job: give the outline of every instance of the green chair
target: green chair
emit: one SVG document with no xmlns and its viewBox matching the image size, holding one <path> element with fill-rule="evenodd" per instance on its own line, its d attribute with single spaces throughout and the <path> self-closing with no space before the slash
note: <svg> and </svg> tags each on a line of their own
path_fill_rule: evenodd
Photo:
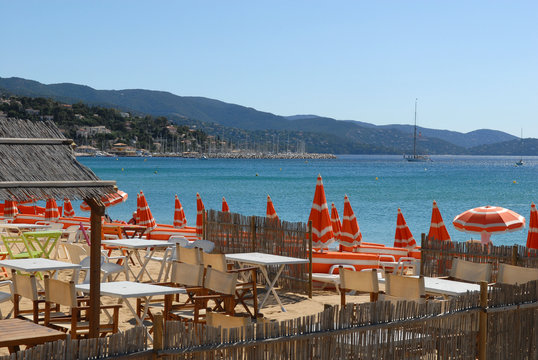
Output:
<svg viewBox="0 0 538 360">
<path fill-rule="evenodd" d="M 24 238 L 31 247 L 37 250 L 41 250 L 42 256 L 45 258 L 49 258 L 57 243 L 62 234 L 62 231 L 47 230 L 49 231 L 41 231 L 23 232 L 21 237 Z"/>
<path fill-rule="evenodd" d="M 39 247 L 36 248 L 34 245 L 28 242 L 27 238 L 22 235 L 14 234 L 2 234 L 2 240 L 4 244 L 5 248 L 8 253 L 8 257 L 12 259 L 40 258 L 43 254 L 43 250 Z"/>
</svg>

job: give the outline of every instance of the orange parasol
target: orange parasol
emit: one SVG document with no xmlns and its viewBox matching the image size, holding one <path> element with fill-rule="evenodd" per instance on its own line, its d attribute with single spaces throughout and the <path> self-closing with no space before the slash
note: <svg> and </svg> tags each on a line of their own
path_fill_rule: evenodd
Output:
<svg viewBox="0 0 538 360">
<path fill-rule="evenodd" d="M 75 216 L 75 212 L 71 203 L 69 199 L 65 198 L 64 199 L 63 209 L 64 215 L 62 216 L 67 217 L 73 217 Z"/>
<path fill-rule="evenodd" d="M 230 212 L 230 210 L 225 198 L 224 196 L 222 199 L 222 212 Z"/>
<path fill-rule="evenodd" d="M 140 222 L 140 211 L 141 207 L 140 198 L 140 194 L 137 194 L 137 205 L 136 210 L 134 214 L 135 220 L 136 222 L 134 223 L 139 224 Z"/>
<path fill-rule="evenodd" d="M 56 222 L 60 217 L 60 215 L 57 204 L 55 199 L 49 199 L 46 201 L 45 216 L 44 221 L 49 221 Z"/>
<path fill-rule="evenodd" d="M 525 227 L 525 218 L 511 210 L 505 208 L 494 206 L 484 206 L 465 211 L 454 218 L 453 224 L 456 229 L 463 232 L 478 233 L 481 235 L 481 243 L 485 245 L 491 242 L 490 237 L 493 233 L 517 231 Z"/>
<path fill-rule="evenodd" d="M 177 195 L 176 193 L 175 198 L 175 206 L 174 219 L 173 226 L 180 229 L 185 227 L 187 225 L 187 221 L 184 212 L 183 208 Z"/>
<path fill-rule="evenodd" d="M 18 213 L 17 201 L 7 200 L 5 201 L 4 210 L 4 217 L 14 218 Z"/>
<path fill-rule="evenodd" d="M 451 239 L 444 223 L 438 207 L 436 201 L 433 201 L 432 215 L 430 229 L 428 234 L 428 238 L 437 240 L 438 241 L 451 241 Z"/>
<path fill-rule="evenodd" d="M 155 228 L 156 228 L 156 222 L 147 203 L 145 196 L 141 190 L 140 195 L 140 222 L 137 224 L 143 226 L 147 227 L 146 232 L 149 232 Z"/>
<path fill-rule="evenodd" d="M 321 175 L 318 175 L 315 193 L 311 211 L 308 220 L 312 222 L 312 235 L 313 247 L 317 248 L 321 248 L 325 247 L 334 240 L 334 234 L 332 229 L 332 225 L 325 194 Z"/>
<path fill-rule="evenodd" d="M 196 228 L 196 235 L 200 240 L 203 236 L 203 224 L 204 210 L 205 208 L 200 195 L 199 193 L 196 194 L 197 200 L 197 207 Z"/>
<path fill-rule="evenodd" d="M 341 235 L 342 225 L 340 221 L 339 215 L 335 206 L 333 202 L 331 205 L 331 220 L 335 241 L 341 241 Z"/>
<path fill-rule="evenodd" d="M 538 212 L 535 204 L 533 203 L 532 202 L 529 220 L 529 227 L 526 246 L 528 248 L 538 249 Z"/>
<path fill-rule="evenodd" d="M 344 204 L 344 210 L 342 226 L 340 245 L 351 247 L 360 245 L 362 239 L 362 235 L 359 228 L 358 223 L 350 203 L 347 195 L 345 195 Z"/>
<path fill-rule="evenodd" d="M 398 207 L 397 224 L 395 235 L 394 247 L 406 248 L 409 250 L 416 248 L 417 244 L 410 230 L 407 225 L 402 213 Z"/>
<path fill-rule="evenodd" d="M 266 218 L 272 219 L 279 220 L 279 218 L 274 207 L 271 197 L 268 194 L 267 197 L 266 216 Z"/>
<path fill-rule="evenodd" d="M 120 190 L 116 191 L 118 192 L 112 194 L 108 194 L 102 197 L 101 198 L 101 202 L 102 200 L 104 206 L 107 207 L 111 207 L 126 201 L 128 197 L 128 194 Z M 83 211 L 90 211 L 91 209 L 89 205 L 85 202 L 84 202 L 80 205 L 80 209 Z"/>
</svg>

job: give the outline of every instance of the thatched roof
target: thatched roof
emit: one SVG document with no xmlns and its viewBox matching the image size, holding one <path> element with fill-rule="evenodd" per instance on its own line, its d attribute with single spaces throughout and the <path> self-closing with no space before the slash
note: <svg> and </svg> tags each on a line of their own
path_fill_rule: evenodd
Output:
<svg viewBox="0 0 538 360">
<path fill-rule="evenodd" d="M 79 163 L 76 159 L 72 148 L 73 142 L 65 138 L 53 122 L 33 122 L 28 120 L 8 119 L 0 117 L 0 200 L 8 199 L 21 201 L 33 198 L 38 199 L 57 198 L 84 199 L 102 196 L 115 191 L 115 181 L 102 181 L 88 168 Z"/>
</svg>

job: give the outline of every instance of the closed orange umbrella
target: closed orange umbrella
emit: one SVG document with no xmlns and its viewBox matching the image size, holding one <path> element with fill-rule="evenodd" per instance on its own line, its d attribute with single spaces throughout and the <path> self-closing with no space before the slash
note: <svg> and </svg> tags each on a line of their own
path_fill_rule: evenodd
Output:
<svg viewBox="0 0 538 360">
<path fill-rule="evenodd" d="M 531 205 L 531 209 L 529 219 L 529 227 L 526 246 L 528 248 L 538 249 L 538 212 L 535 204 L 533 202 Z"/>
<path fill-rule="evenodd" d="M 350 203 L 347 195 L 345 195 L 344 204 L 344 210 L 340 243 L 341 245 L 351 247 L 355 246 L 359 246 L 362 240 L 362 235 L 359 228 L 358 223 Z"/>
<path fill-rule="evenodd" d="M 185 227 L 187 225 L 187 221 L 184 212 L 183 208 L 177 195 L 175 195 L 175 206 L 174 219 L 173 226 L 180 229 Z"/>
<path fill-rule="evenodd" d="M 438 207 L 436 201 L 433 201 L 433 205 L 432 212 L 430 228 L 428 235 L 428 238 L 437 240 L 438 241 L 452 241 L 449 235 L 446 227 L 444 223 Z"/>
<path fill-rule="evenodd" d="M 312 235 L 313 247 L 322 249 L 334 240 L 334 234 L 332 229 L 332 225 L 325 194 L 321 175 L 318 175 L 313 203 L 308 220 L 312 222 Z"/>
<path fill-rule="evenodd" d="M 4 217 L 14 218 L 18 213 L 17 201 L 7 200 L 5 201 L 4 210 Z"/>
<path fill-rule="evenodd" d="M 525 218 L 511 210 L 505 208 L 494 206 L 483 206 L 465 211 L 454 218 L 453 223 L 454 227 L 460 231 L 472 233 L 477 233 L 481 235 L 481 243 L 485 245 L 492 241 L 490 239 L 491 234 L 503 232 L 508 232 L 521 230 L 525 225 Z"/>
<path fill-rule="evenodd" d="M 196 234 L 199 239 L 203 238 L 203 224 L 204 210 L 205 208 L 200 195 L 198 192 L 196 196 L 197 198 L 197 207 L 196 228 Z"/>
<path fill-rule="evenodd" d="M 224 196 L 222 199 L 222 212 L 230 212 L 230 210 L 225 198 Z"/>
<path fill-rule="evenodd" d="M 141 190 L 140 195 L 140 222 L 137 224 L 143 226 L 147 227 L 146 232 L 149 232 L 155 228 L 156 228 L 156 222 L 154 218 L 151 213 L 151 211 L 146 200 L 145 196 Z"/>
<path fill-rule="evenodd" d="M 341 239 L 341 233 L 342 225 L 340 221 L 339 215 L 335 206 L 333 202 L 331 205 L 331 220 L 335 241 L 340 241 Z"/>
<path fill-rule="evenodd" d="M 49 221 L 56 222 L 60 217 L 60 215 L 57 204 L 55 199 L 49 199 L 46 201 L 45 216 L 44 221 Z"/>
<path fill-rule="evenodd" d="M 119 190 L 116 193 L 110 194 L 105 195 L 101 197 L 101 200 L 104 206 L 108 208 L 117 205 L 126 201 L 128 197 L 128 194 L 123 191 Z M 83 211 L 91 211 L 91 208 L 85 201 L 81 203 L 80 208 Z"/>
<path fill-rule="evenodd" d="M 400 209 L 398 209 L 397 221 L 397 225 L 395 234 L 394 247 L 406 248 L 410 250 L 414 249 L 417 245 L 415 240 L 410 230 L 407 225 L 402 213 Z"/>
<path fill-rule="evenodd" d="M 73 207 L 69 199 L 65 198 L 64 199 L 63 209 L 64 215 L 62 216 L 67 217 L 73 217 L 75 216 L 75 212 Z"/>
<path fill-rule="evenodd" d="M 279 218 L 274 207 L 271 197 L 268 194 L 267 196 L 266 217 L 266 218 L 279 220 Z"/>
</svg>

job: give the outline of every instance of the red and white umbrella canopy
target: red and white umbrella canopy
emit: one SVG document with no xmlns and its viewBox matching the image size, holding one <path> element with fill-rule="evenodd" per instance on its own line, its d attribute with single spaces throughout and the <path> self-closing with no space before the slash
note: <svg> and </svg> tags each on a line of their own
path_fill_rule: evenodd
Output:
<svg viewBox="0 0 538 360">
<path fill-rule="evenodd" d="M 136 210 L 134 214 L 135 220 L 137 225 L 138 224 L 140 223 L 140 215 L 141 209 L 140 196 L 141 198 L 140 194 L 137 194 L 137 205 Z"/>
<path fill-rule="evenodd" d="M 318 248 L 326 248 L 328 244 L 334 241 L 334 234 L 332 229 L 332 225 L 321 176 L 322 175 L 318 175 L 313 203 L 308 220 L 312 222 L 312 233 L 313 247 Z"/>
<path fill-rule="evenodd" d="M 407 248 L 405 249 L 411 250 L 417 247 L 416 242 L 410 230 L 407 225 L 402 213 L 400 209 L 398 209 L 397 221 L 397 225 L 395 234 L 394 247 Z"/>
<path fill-rule="evenodd" d="M 347 195 L 345 195 L 344 204 L 344 209 L 341 234 L 340 245 L 352 247 L 355 246 L 359 246 L 362 240 L 362 235 L 359 228 L 357 220 L 350 203 L 349 199 Z"/>
<path fill-rule="evenodd" d="M 63 210 L 63 216 L 66 217 L 73 217 L 75 216 L 75 212 L 73 207 L 69 199 L 65 198 L 64 197 Z"/>
<path fill-rule="evenodd" d="M 126 201 L 128 197 L 128 194 L 120 190 L 116 191 L 118 192 L 112 194 L 108 194 L 102 197 L 101 198 L 101 202 L 102 200 L 104 206 L 107 207 L 111 207 L 117 205 Z M 91 209 L 89 205 L 85 202 L 84 202 L 80 205 L 80 209 L 83 211 L 91 211 Z"/>
<path fill-rule="evenodd" d="M 180 229 L 185 227 L 187 225 L 187 221 L 184 212 L 183 208 L 177 195 L 175 195 L 175 204 L 174 219 L 173 226 Z"/>
<path fill-rule="evenodd" d="M 205 208 L 200 195 L 198 192 L 196 195 L 197 199 L 197 203 L 196 201 L 197 207 L 196 228 L 196 233 L 197 237 L 201 239 L 203 236 L 203 224 L 204 210 Z"/>
<path fill-rule="evenodd" d="M 342 225 L 340 220 L 339 215 L 335 206 L 334 203 L 331 203 L 331 220 L 335 241 L 340 241 L 341 237 L 341 235 Z"/>
<path fill-rule="evenodd" d="M 222 212 L 230 212 L 230 210 L 225 198 L 224 196 L 222 199 Z"/>
<path fill-rule="evenodd" d="M 538 249 L 538 211 L 535 204 L 533 203 L 532 202 L 529 220 L 529 227 L 526 246 L 528 248 Z"/>
<path fill-rule="evenodd" d="M 436 202 L 434 200 L 433 203 L 432 214 L 430 228 L 428 235 L 428 238 L 432 239 L 432 238 L 438 241 L 452 241 L 449 235 Z"/>
<path fill-rule="evenodd" d="M 460 231 L 472 233 L 479 233 L 481 236 L 481 243 L 485 244 L 489 243 L 491 234 L 503 232 L 508 232 L 520 230 L 525 227 L 525 218 L 511 210 L 505 208 L 494 206 L 484 206 L 468 210 L 456 216 L 453 221 L 454 227 Z"/>
<path fill-rule="evenodd" d="M 58 207 L 55 199 L 49 199 L 46 201 L 45 216 L 44 221 L 49 221 L 56 222 L 60 217 L 60 215 Z"/>
<path fill-rule="evenodd" d="M 279 220 L 279 218 L 274 207 L 274 205 L 270 196 L 268 194 L 267 196 L 266 217 L 267 218 L 272 219 Z"/>
<path fill-rule="evenodd" d="M 144 194 L 140 191 L 140 222 L 137 224 L 143 226 L 147 227 L 146 232 L 150 232 L 152 230 L 156 227 L 156 222 L 153 216 L 152 215 Z"/>
<path fill-rule="evenodd" d="M 17 201 L 7 200 L 5 201 L 4 210 L 4 217 L 8 217 L 11 218 L 15 217 L 18 213 Z"/>
</svg>

